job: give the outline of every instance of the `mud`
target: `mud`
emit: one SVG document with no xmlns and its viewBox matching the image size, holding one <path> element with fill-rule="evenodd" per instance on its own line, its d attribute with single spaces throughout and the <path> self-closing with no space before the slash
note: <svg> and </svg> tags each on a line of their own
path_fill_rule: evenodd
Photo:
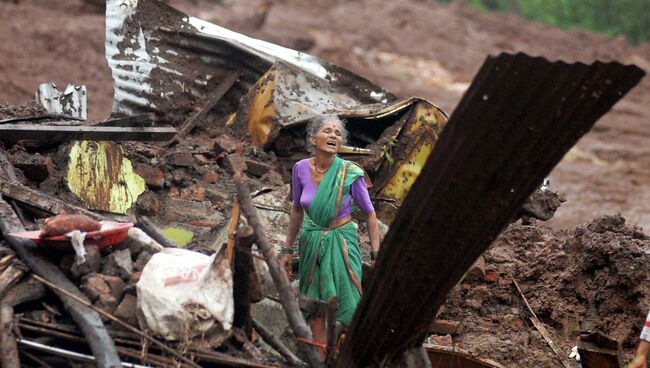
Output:
<svg viewBox="0 0 650 368">
<path fill-rule="evenodd" d="M 616 215 L 601 217 L 568 231 L 554 232 L 550 228 L 513 224 L 498 238 L 484 255 L 487 270 L 495 271 L 499 277 L 493 284 L 479 279 L 465 281 L 449 294 L 445 307 L 438 317 L 462 322 L 466 332 L 452 340 L 455 345 L 480 356 L 498 361 L 508 367 L 562 367 L 543 338 L 529 320 L 530 315 L 512 282 L 513 277 L 519 283 L 534 312 L 550 331 L 553 338 L 567 358 L 581 331 L 600 331 L 622 342 L 628 360 L 636 344 L 650 300 L 650 238 L 637 227 L 627 225 L 624 218 Z"/>
</svg>

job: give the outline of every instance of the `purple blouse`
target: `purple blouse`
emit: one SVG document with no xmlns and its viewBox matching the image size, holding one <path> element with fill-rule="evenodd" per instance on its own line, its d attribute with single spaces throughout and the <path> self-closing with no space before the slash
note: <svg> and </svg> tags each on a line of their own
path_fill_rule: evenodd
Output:
<svg viewBox="0 0 650 368">
<path fill-rule="evenodd" d="M 310 159 L 306 158 L 296 163 L 292 171 L 292 202 L 294 207 L 301 207 L 307 211 L 317 191 L 317 187 L 312 178 L 309 163 Z M 350 193 L 342 199 L 342 205 L 337 219 L 343 218 L 351 213 L 351 201 L 352 199 L 363 212 L 370 213 L 374 211 L 365 182 L 364 177 L 359 177 L 353 183 L 350 189 Z"/>
</svg>

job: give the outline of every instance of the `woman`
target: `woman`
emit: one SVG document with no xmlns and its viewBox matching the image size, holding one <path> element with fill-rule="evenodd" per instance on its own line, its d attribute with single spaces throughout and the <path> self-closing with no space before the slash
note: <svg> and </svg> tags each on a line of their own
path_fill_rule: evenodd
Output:
<svg viewBox="0 0 650 368">
<path fill-rule="evenodd" d="M 308 126 L 307 142 L 313 149 L 314 157 L 302 160 L 295 164 L 292 174 L 293 203 L 282 261 L 289 274 L 291 274 L 291 255 L 293 251 L 293 244 L 301 224 L 300 243 L 299 249 L 300 253 L 300 292 L 311 297 L 326 300 L 333 296 L 338 296 L 337 320 L 346 326 L 350 324 L 361 294 L 361 254 L 359 249 L 356 228 L 351 221 L 351 200 L 367 215 L 367 224 L 372 251 L 371 256 L 373 262 L 379 248 L 379 233 L 377 217 L 369 197 L 362 169 L 356 164 L 338 157 L 337 151 L 344 142 L 347 134 L 343 122 L 333 115 L 315 117 Z M 322 344 L 326 343 L 325 319 L 317 316 L 309 316 L 308 319 L 315 341 Z"/>
</svg>

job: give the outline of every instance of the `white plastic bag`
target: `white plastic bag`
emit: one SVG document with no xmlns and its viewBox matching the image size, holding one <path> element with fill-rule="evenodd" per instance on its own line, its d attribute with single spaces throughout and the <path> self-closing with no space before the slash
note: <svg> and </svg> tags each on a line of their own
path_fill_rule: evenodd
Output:
<svg viewBox="0 0 650 368">
<path fill-rule="evenodd" d="M 138 300 L 138 308 L 148 327 L 161 336 L 168 340 L 186 341 L 197 335 L 207 334 L 215 345 L 229 337 L 234 313 L 233 288 L 231 269 L 223 251 L 211 256 L 183 249 L 166 248 L 153 256 L 143 270 L 137 286 Z"/>
</svg>

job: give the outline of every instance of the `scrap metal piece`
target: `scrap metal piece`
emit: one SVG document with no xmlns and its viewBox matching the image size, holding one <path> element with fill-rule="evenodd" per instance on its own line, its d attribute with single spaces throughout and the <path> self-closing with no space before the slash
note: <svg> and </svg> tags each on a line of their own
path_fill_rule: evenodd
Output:
<svg viewBox="0 0 650 368">
<path fill-rule="evenodd" d="M 139 195 L 145 191 L 145 180 L 134 172 L 130 161 L 124 155 L 122 146 L 112 142 L 81 141 L 74 144 L 70 151 L 67 178 L 68 187 L 82 202 L 86 208 L 123 214 L 135 203 Z"/>
<path fill-rule="evenodd" d="M 621 344 L 616 340 L 598 331 L 586 334 L 581 334 L 579 344 L 577 348 L 580 358 L 581 368 L 618 368 L 623 366 L 621 357 L 622 353 Z"/>
<path fill-rule="evenodd" d="M 641 80 L 645 73 L 635 66 L 597 62 L 593 64 L 554 62 L 521 54 L 488 57 L 444 129 L 421 173 L 399 211 L 382 245 L 369 286 L 364 292 L 338 359 L 339 367 L 364 367 L 393 363 L 404 351 L 422 344 L 431 321 L 448 294 L 465 272 L 496 237 L 527 198 L 562 157 L 610 108 Z"/>
<path fill-rule="evenodd" d="M 505 368 L 504 366 L 492 360 L 479 358 L 457 348 L 456 347 L 452 348 L 440 346 L 429 346 L 425 345 L 425 348 L 433 368 Z"/>
<path fill-rule="evenodd" d="M 40 84 L 35 94 L 35 98 L 36 102 L 43 106 L 49 112 L 55 114 L 62 114 L 68 116 L 85 120 L 87 119 L 87 91 L 86 86 L 76 86 L 69 84 L 63 92 L 59 91 L 54 82 Z"/>
<path fill-rule="evenodd" d="M 392 94 L 361 77 L 316 57 L 267 42 L 248 37 L 183 13 L 158 0 L 142 0 L 136 1 L 108 0 L 106 8 L 106 57 L 115 81 L 113 115 L 129 115 L 146 112 L 159 112 L 164 114 L 187 111 L 197 100 L 203 99 L 225 76 L 227 72 L 234 70 L 241 72 L 241 78 L 219 103 L 215 109 L 225 113 L 235 111 L 239 104 L 239 100 L 258 79 L 277 61 L 292 65 L 317 78 L 334 84 L 350 86 L 349 93 L 367 101 L 388 102 L 396 99 Z"/>
<path fill-rule="evenodd" d="M 176 129 L 172 127 L 121 127 L 99 126 L 71 126 L 49 125 L 15 124 L 4 124 L 0 126 L 0 136 L 4 140 L 46 140 L 52 142 L 60 142 L 76 140 L 113 141 L 163 141 L 168 140 L 174 137 L 176 133 Z"/>
</svg>

